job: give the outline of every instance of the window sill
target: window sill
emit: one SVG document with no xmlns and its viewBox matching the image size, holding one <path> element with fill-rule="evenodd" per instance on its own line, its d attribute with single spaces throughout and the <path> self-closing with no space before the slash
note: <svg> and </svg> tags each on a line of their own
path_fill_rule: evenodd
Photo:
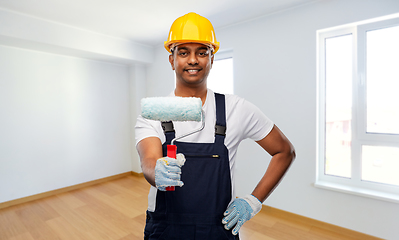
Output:
<svg viewBox="0 0 399 240">
<path fill-rule="evenodd" d="M 319 180 L 314 183 L 315 187 L 323 189 L 331 190 L 354 195 L 371 198 L 395 203 L 399 203 L 399 195 L 397 194 L 390 193 L 373 190 L 345 185 L 343 184 L 333 183 L 325 181 L 321 181 Z"/>
</svg>

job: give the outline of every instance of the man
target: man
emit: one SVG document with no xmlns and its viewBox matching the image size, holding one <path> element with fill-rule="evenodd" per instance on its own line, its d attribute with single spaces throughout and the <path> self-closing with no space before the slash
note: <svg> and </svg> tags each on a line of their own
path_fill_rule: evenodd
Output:
<svg viewBox="0 0 399 240">
<path fill-rule="evenodd" d="M 166 158 L 166 146 L 175 137 L 199 128 L 199 122 L 176 122 L 164 123 L 144 119 L 139 116 L 136 126 L 136 142 L 144 176 L 151 185 L 144 239 L 216 239 L 238 239 L 238 232 L 241 226 L 261 210 L 262 204 L 278 184 L 295 157 L 294 147 L 284 135 L 257 107 L 243 99 L 234 95 L 214 94 L 207 86 L 207 78 L 213 64 L 214 54 L 220 49 L 211 23 L 205 18 L 194 13 L 189 13 L 177 19 L 172 26 L 165 47 L 170 53 L 169 61 L 176 76 L 176 87 L 172 96 L 189 97 L 199 97 L 203 104 L 202 108 L 205 114 L 205 127 L 202 131 L 175 142 L 179 153 L 177 159 Z M 235 198 L 234 186 L 236 153 L 239 143 L 246 138 L 253 139 L 272 156 L 268 169 L 251 194 L 241 198 Z M 163 131 L 162 124 L 172 125 L 173 131 Z M 177 186 L 174 192 L 165 191 L 165 186 Z M 245 159 L 249 164 L 252 159 Z"/>
</svg>

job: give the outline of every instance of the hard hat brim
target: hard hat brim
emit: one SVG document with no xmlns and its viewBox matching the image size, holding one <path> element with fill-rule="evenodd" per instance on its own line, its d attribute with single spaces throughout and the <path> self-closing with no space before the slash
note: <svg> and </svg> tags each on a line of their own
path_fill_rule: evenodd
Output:
<svg viewBox="0 0 399 240">
<path fill-rule="evenodd" d="M 170 47 L 173 45 L 171 44 L 178 43 L 182 44 L 187 43 L 198 43 L 203 44 L 209 46 L 207 45 L 212 45 L 214 49 L 213 52 L 214 55 L 219 49 L 219 42 L 212 43 L 207 41 L 189 40 L 177 40 L 175 41 L 165 41 L 164 44 L 165 49 L 170 53 L 172 53 Z"/>
</svg>

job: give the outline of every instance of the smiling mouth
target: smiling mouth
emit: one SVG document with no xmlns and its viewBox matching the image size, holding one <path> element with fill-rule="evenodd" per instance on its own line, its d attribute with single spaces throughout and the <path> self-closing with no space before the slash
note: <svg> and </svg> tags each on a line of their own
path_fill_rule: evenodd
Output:
<svg viewBox="0 0 399 240">
<path fill-rule="evenodd" d="M 190 70 L 186 70 L 189 74 L 193 74 L 193 75 L 198 73 L 200 70 L 198 69 L 188 69 Z"/>
</svg>

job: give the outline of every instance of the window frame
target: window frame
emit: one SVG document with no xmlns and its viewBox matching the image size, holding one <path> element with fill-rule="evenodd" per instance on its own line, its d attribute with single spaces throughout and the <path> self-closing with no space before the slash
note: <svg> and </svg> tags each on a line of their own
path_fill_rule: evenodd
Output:
<svg viewBox="0 0 399 240">
<path fill-rule="evenodd" d="M 384 28 L 399 26 L 399 18 L 396 14 L 395 18 L 358 23 L 317 31 L 317 119 L 317 148 L 316 175 L 315 186 L 322 188 L 363 196 L 399 203 L 399 186 L 371 182 L 362 180 L 361 171 L 362 145 L 381 146 L 390 146 L 399 147 L 399 134 L 373 133 L 368 133 L 366 124 L 366 93 L 367 89 L 366 72 L 366 32 Z M 328 175 L 325 174 L 325 155 L 326 105 L 326 50 L 325 45 L 326 39 L 336 37 L 342 36 L 352 34 L 352 54 L 353 58 L 352 67 L 352 119 L 351 124 L 352 128 L 351 151 L 351 177 L 347 178 Z"/>
</svg>

